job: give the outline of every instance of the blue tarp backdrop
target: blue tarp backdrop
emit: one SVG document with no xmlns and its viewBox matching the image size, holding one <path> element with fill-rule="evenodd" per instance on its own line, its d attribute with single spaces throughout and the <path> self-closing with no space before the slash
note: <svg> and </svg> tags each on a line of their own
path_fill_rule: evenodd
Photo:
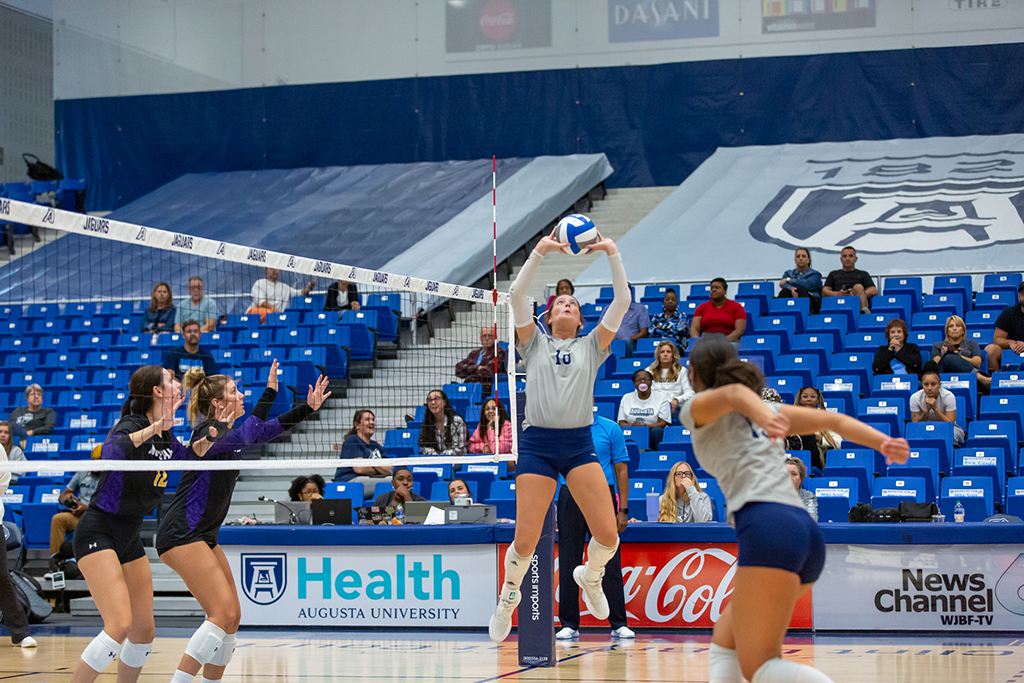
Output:
<svg viewBox="0 0 1024 683">
<path fill-rule="evenodd" d="M 186 173 L 484 158 L 605 153 L 616 171 L 608 183 L 614 186 L 678 185 L 719 147 L 940 136 L 987 135 L 1024 132 L 1024 43 L 614 67 L 402 79 L 134 97 L 61 100 L 56 103 L 57 163 L 68 176 L 88 179 L 88 209 L 115 209 Z"/>
</svg>

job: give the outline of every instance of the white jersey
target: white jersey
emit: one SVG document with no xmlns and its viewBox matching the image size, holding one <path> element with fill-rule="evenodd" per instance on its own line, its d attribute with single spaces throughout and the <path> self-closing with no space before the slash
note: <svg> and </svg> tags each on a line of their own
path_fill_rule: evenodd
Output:
<svg viewBox="0 0 1024 683">
<path fill-rule="evenodd" d="M 594 386 L 599 367 L 610 354 L 610 348 L 601 349 L 597 328 L 585 336 L 565 340 L 550 336 L 536 328 L 526 346 L 518 343 L 517 347 L 526 364 L 526 399 L 524 429 L 529 426 L 559 429 L 577 428 L 591 425 L 593 421 Z"/>
<path fill-rule="evenodd" d="M 748 503 L 757 502 L 779 503 L 805 509 L 785 466 L 784 440 L 777 440 L 773 445 L 764 430 L 738 412 L 731 412 L 711 424 L 696 428 L 691 414 L 692 400 L 688 400 L 679 410 L 680 422 L 691 431 L 695 455 L 702 468 L 716 478 L 727 500 L 727 523 L 735 528 L 734 512 Z M 777 404 L 766 404 L 777 413 L 781 406 Z"/>
</svg>

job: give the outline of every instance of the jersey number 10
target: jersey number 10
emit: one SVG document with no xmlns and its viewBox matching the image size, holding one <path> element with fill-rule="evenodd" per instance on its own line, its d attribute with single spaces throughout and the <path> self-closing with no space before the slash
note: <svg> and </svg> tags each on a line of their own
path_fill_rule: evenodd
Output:
<svg viewBox="0 0 1024 683">
<path fill-rule="evenodd" d="M 561 355 L 558 351 L 555 351 L 554 355 L 556 366 L 561 365 L 567 365 L 571 364 L 571 355 L 568 351 Z"/>
</svg>

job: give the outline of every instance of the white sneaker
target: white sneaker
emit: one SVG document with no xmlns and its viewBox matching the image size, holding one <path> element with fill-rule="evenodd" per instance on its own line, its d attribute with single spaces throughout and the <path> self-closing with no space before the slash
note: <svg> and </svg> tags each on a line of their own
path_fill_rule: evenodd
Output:
<svg viewBox="0 0 1024 683">
<path fill-rule="evenodd" d="M 27 636 L 19 643 L 14 646 L 26 649 L 35 648 L 37 647 L 37 641 L 31 637 Z"/>
<path fill-rule="evenodd" d="M 494 615 L 489 619 L 489 635 L 492 641 L 500 643 L 507 637 L 511 629 L 511 621 L 513 612 L 520 602 L 521 598 L 521 590 L 511 591 L 508 597 L 500 596 Z"/>
<path fill-rule="evenodd" d="M 557 640 L 570 640 L 579 636 L 579 631 L 572 629 L 569 627 L 564 627 L 557 632 L 555 636 Z"/>
<path fill-rule="evenodd" d="M 635 638 L 635 634 L 632 630 L 625 626 L 612 630 L 611 633 L 612 636 L 618 638 L 625 638 L 623 639 Z"/>
<path fill-rule="evenodd" d="M 586 605 L 592 616 L 599 620 L 607 619 L 610 611 L 606 597 L 603 592 L 600 578 L 593 582 L 586 581 L 586 571 L 585 566 L 579 565 L 573 571 L 573 577 L 575 581 L 584 591 L 583 597 Z"/>
</svg>

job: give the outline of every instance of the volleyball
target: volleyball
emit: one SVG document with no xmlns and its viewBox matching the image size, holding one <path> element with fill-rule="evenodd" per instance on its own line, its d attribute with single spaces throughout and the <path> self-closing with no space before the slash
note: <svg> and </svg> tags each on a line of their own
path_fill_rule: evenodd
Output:
<svg viewBox="0 0 1024 683">
<path fill-rule="evenodd" d="M 563 253 L 574 255 L 581 255 L 587 247 L 599 241 L 597 228 L 590 218 L 582 214 L 570 214 L 561 219 L 556 226 L 555 239 L 561 243 L 568 243 L 569 246 L 561 249 Z"/>
</svg>

